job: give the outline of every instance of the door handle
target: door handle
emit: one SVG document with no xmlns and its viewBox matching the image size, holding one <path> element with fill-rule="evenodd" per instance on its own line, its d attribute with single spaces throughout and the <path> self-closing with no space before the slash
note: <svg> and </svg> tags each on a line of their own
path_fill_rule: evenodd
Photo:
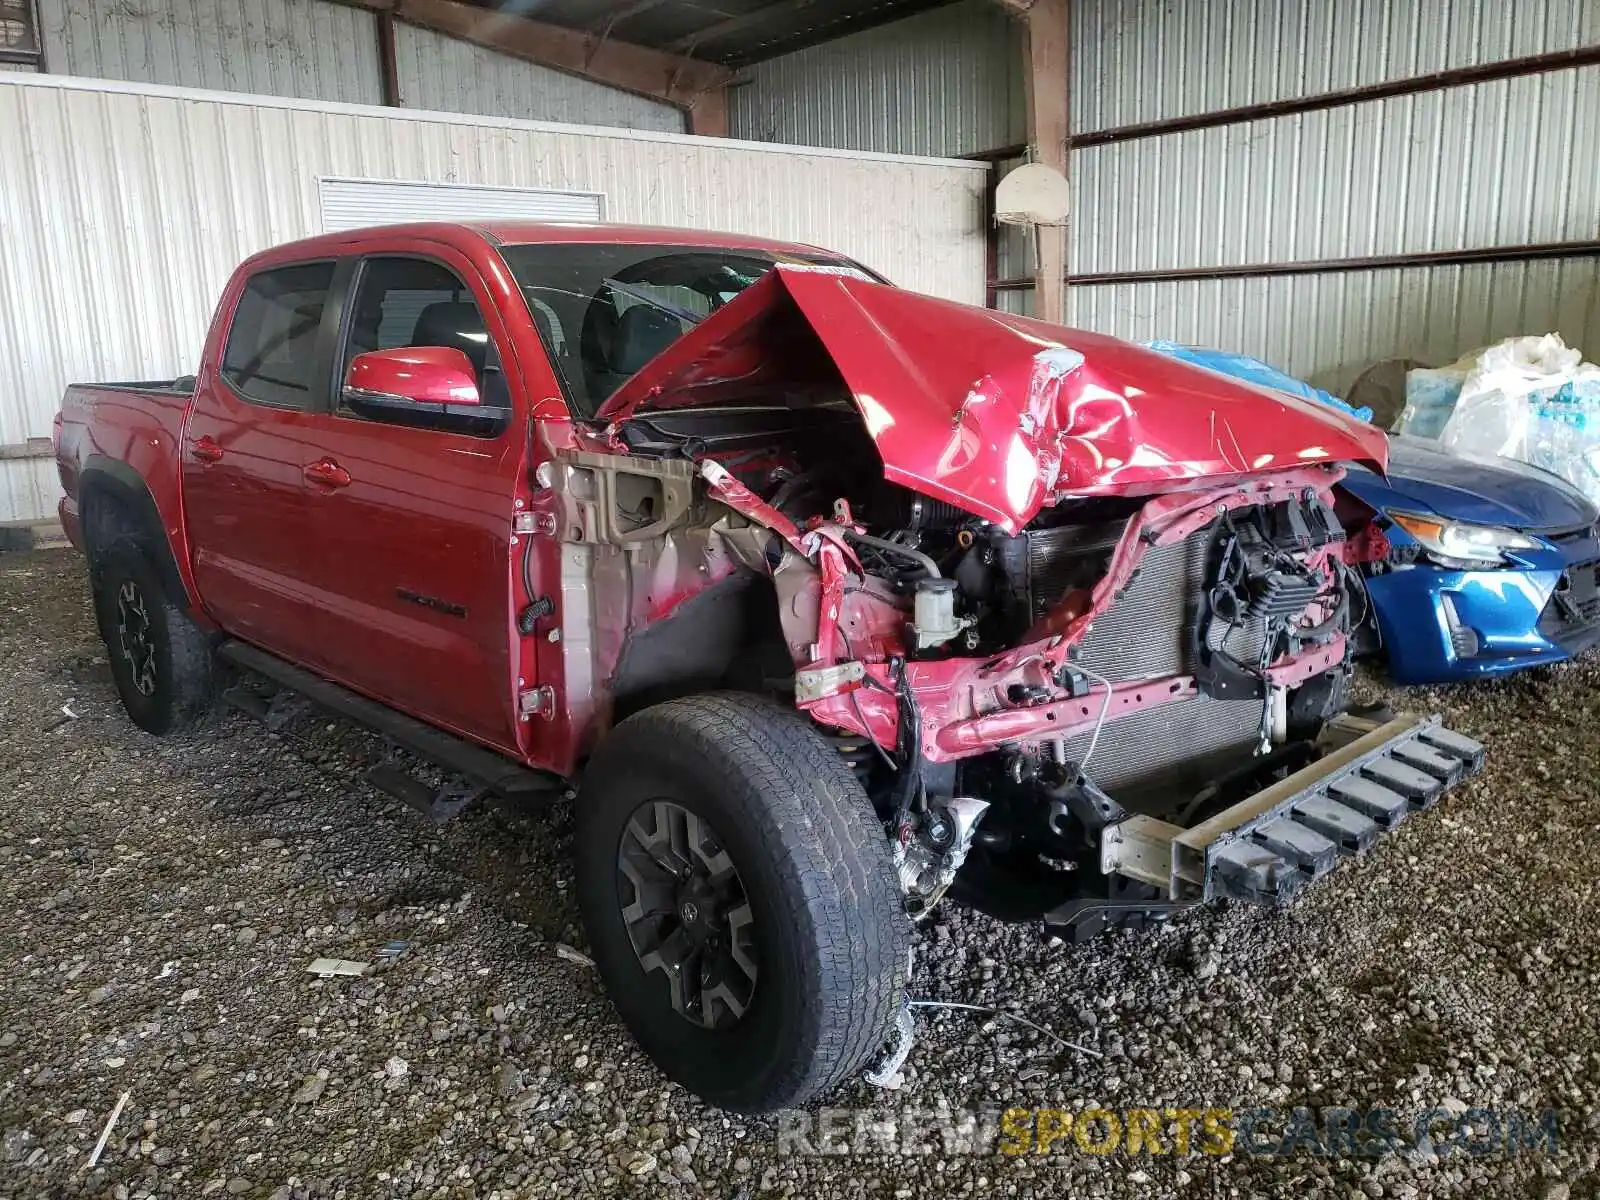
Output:
<svg viewBox="0 0 1600 1200">
<path fill-rule="evenodd" d="M 330 458 L 324 458 L 305 467 L 304 474 L 308 480 L 331 489 L 344 488 L 352 482 L 351 475 L 334 460 Z"/>
<path fill-rule="evenodd" d="M 190 448 L 190 455 L 200 462 L 208 464 L 217 462 L 223 458 L 224 452 L 222 448 L 214 439 L 207 435 L 199 437 L 192 442 Z"/>
</svg>

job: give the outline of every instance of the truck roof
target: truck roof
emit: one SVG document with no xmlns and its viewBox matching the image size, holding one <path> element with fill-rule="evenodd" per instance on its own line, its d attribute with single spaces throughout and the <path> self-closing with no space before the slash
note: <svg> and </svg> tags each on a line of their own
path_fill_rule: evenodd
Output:
<svg viewBox="0 0 1600 1200">
<path fill-rule="evenodd" d="M 590 243 L 694 246 L 808 255 L 835 253 L 818 247 L 749 235 L 670 227 L 602 223 L 493 220 L 482 222 L 442 221 L 371 226 L 320 235 L 277 245 L 253 255 L 247 262 L 292 260 L 300 257 L 348 252 L 352 245 L 379 235 L 387 237 L 422 237 L 458 245 L 473 239 L 504 245 L 539 243 Z"/>
<path fill-rule="evenodd" d="M 601 223 L 505 221 L 478 224 L 473 226 L 504 244 L 521 244 L 537 242 L 593 242 L 672 245 L 683 244 L 732 249 L 757 249 L 779 252 L 830 253 L 815 246 L 749 235 L 663 226 L 627 225 Z"/>
</svg>

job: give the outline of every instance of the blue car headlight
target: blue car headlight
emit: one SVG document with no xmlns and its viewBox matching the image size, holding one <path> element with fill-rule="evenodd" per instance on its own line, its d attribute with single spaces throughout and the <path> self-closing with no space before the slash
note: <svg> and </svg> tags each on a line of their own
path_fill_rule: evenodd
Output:
<svg viewBox="0 0 1600 1200">
<path fill-rule="evenodd" d="M 1441 565 L 1458 568 L 1485 565 L 1503 565 L 1506 551 L 1539 549 L 1542 544 L 1537 539 L 1508 528 L 1463 523 L 1428 515 L 1391 511 L 1385 514 L 1397 525 L 1413 537 L 1431 557 Z"/>
</svg>

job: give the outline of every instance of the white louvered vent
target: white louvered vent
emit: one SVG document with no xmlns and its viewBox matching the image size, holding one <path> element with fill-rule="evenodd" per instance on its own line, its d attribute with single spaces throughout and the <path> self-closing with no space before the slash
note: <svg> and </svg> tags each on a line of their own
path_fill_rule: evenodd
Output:
<svg viewBox="0 0 1600 1200">
<path fill-rule="evenodd" d="M 448 220 L 459 221 L 522 220 L 601 221 L 604 216 L 604 195 L 597 193 L 494 186 L 477 186 L 406 181 L 323 178 L 319 180 L 322 221 L 324 232 L 336 232 L 366 226 L 416 221 Z"/>
</svg>

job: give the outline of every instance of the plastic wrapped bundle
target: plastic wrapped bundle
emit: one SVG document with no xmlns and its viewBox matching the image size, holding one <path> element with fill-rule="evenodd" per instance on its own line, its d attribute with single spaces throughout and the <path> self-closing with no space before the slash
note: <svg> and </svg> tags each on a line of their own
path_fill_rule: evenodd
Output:
<svg viewBox="0 0 1600 1200">
<path fill-rule="evenodd" d="M 1480 351 L 1476 350 L 1454 363 L 1440 368 L 1415 368 L 1406 373 L 1405 404 L 1395 431 L 1405 434 L 1433 439 L 1439 439 L 1459 400 L 1463 386 L 1474 370 Z"/>
<path fill-rule="evenodd" d="M 1460 389 L 1460 394 L 1440 436 L 1442 446 L 1465 455 L 1495 455 L 1531 464 L 1558 475 L 1600 504 L 1600 367 L 1584 362 L 1578 349 L 1567 347 L 1557 334 L 1509 339 L 1482 351 Z"/>
</svg>

